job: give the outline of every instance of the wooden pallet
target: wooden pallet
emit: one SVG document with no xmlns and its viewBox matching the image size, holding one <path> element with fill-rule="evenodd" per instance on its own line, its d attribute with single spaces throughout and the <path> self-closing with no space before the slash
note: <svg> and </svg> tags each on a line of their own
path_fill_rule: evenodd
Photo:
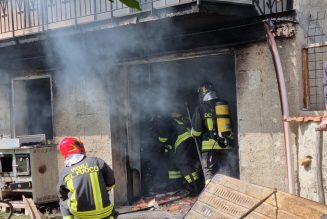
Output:
<svg viewBox="0 0 327 219">
<path fill-rule="evenodd" d="M 45 218 L 39 210 L 37 209 L 35 204 L 31 198 L 25 198 L 25 196 L 23 196 L 23 202 L 25 206 L 25 214 L 27 211 L 29 216 L 30 214 L 30 218 L 33 219 L 43 219 Z"/>
<path fill-rule="evenodd" d="M 200 195 L 198 200 L 192 208 L 190 212 L 185 216 L 185 219 L 200 219 L 204 218 L 211 219 L 236 219 L 240 218 L 257 219 L 286 219 L 321 219 L 327 217 L 327 206 L 319 203 L 286 193 L 248 183 L 229 177 L 217 174 L 211 181 Z M 252 208 L 257 205 L 257 208 Z"/>
</svg>

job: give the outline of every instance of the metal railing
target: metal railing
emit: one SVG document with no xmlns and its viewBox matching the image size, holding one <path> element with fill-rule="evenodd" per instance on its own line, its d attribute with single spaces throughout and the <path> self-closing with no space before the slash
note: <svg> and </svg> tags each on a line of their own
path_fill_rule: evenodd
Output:
<svg viewBox="0 0 327 219">
<path fill-rule="evenodd" d="M 257 10 L 260 15 L 265 15 L 279 13 L 289 11 L 293 9 L 293 0 L 252 0 L 252 4 L 256 7 Z"/>
<path fill-rule="evenodd" d="M 69 26 L 103 20 L 130 15 L 137 12 L 127 7 L 117 0 L 111 2 L 107 0 L 0 0 L 0 40 L 3 39 L 26 35 L 40 32 L 51 29 L 56 29 Z M 283 10 L 287 8 L 285 2 L 289 2 L 291 0 L 253 0 L 253 3 L 261 14 L 274 13 L 272 12 Z M 189 2 L 195 2 L 198 0 L 139 0 L 144 13 L 144 11 L 151 11 L 155 9 L 176 5 Z M 273 6 L 266 10 L 268 5 Z"/>
</svg>

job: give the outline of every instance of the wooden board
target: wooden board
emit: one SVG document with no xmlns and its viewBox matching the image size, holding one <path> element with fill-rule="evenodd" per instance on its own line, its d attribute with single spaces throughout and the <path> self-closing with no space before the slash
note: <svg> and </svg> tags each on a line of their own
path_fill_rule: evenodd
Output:
<svg viewBox="0 0 327 219">
<path fill-rule="evenodd" d="M 327 215 L 327 206 L 316 202 L 283 192 L 277 191 L 276 192 L 272 189 L 259 186 L 245 182 L 229 177 L 217 174 L 206 187 L 199 197 L 198 201 L 196 203 L 185 217 L 185 219 L 195 219 L 210 218 L 219 219 L 229 219 L 242 218 L 251 209 L 260 202 L 262 202 L 259 206 L 244 218 L 255 219 L 264 219 L 277 218 L 282 219 L 286 218 L 293 219 L 307 218 L 314 219 L 320 219 Z"/>
<path fill-rule="evenodd" d="M 28 215 L 30 215 L 30 218 L 33 219 L 41 219 L 45 218 L 43 216 L 36 207 L 35 204 L 32 199 L 28 198 L 25 198 L 25 196 L 23 196 L 23 200 L 25 207 L 25 212 L 26 210 L 28 211 Z"/>
</svg>

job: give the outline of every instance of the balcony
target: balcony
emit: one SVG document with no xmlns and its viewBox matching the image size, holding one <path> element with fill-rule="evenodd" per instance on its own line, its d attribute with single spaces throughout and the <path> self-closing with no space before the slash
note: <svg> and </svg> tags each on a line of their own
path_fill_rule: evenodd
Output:
<svg viewBox="0 0 327 219">
<path fill-rule="evenodd" d="M 256 9 L 257 15 L 263 15 L 284 12 L 292 9 L 292 0 L 226 0 L 222 1 L 218 0 L 141 0 L 140 2 L 142 9 L 141 13 L 127 7 L 117 0 L 113 2 L 106 0 L 0 0 L 0 40 L 4 40 L 27 35 L 40 33 L 49 30 L 59 29 L 65 27 L 70 27 L 85 24 L 106 21 L 111 22 L 117 19 L 126 18 L 133 15 L 137 15 L 147 13 L 151 14 L 163 9 L 170 9 L 181 5 L 192 4 L 198 6 L 210 2 L 211 5 L 220 3 L 227 4 L 233 4 L 250 6 Z"/>
</svg>

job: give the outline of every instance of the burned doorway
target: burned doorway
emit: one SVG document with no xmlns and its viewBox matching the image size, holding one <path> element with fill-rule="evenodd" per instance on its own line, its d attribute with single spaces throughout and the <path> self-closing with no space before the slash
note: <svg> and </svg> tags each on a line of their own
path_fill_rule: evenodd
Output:
<svg viewBox="0 0 327 219">
<path fill-rule="evenodd" d="M 16 78 L 12 80 L 12 113 L 13 111 L 12 131 L 14 136 L 30 135 L 39 134 L 46 134 L 46 139 L 51 140 L 53 139 L 53 122 L 52 99 L 52 95 L 51 76 L 37 76 L 35 77 L 28 77 Z"/>
<path fill-rule="evenodd" d="M 200 84 L 207 81 L 211 82 L 216 88 L 219 96 L 228 102 L 230 107 L 233 123 L 233 130 L 236 137 L 237 135 L 237 124 L 235 64 L 234 53 L 219 54 L 175 60 L 150 62 L 146 64 L 141 64 L 125 65 L 121 66 L 120 73 L 114 76 L 111 94 L 112 98 L 111 105 L 111 119 L 110 117 L 113 154 L 113 165 L 115 173 L 118 173 L 117 179 L 124 188 L 117 187 L 116 190 L 120 197 L 127 195 L 129 203 L 139 195 L 147 196 L 165 191 L 165 180 L 168 180 L 166 161 L 161 151 L 156 128 L 156 116 L 160 114 L 165 114 L 167 110 L 175 108 L 187 117 L 187 107 L 192 115 L 198 103 L 197 90 Z M 236 171 L 234 176 L 238 177 L 238 155 L 235 155 L 236 158 L 234 163 Z M 237 152 L 237 138 L 235 146 Z M 121 174 L 126 171 L 125 177 Z"/>
</svg>

